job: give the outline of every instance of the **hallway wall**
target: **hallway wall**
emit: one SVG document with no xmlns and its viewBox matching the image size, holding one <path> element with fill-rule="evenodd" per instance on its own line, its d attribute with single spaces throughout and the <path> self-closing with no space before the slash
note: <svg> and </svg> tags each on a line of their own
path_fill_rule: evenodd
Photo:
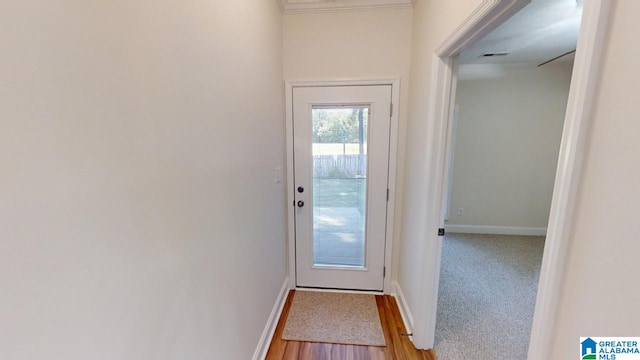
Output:
<svg viewBox="0 0 640 360">
<path fill-rule="evenodd" d="M 274 1 L 153 1 L 5 0 L 0 3 L 0 258 L 0 359 L 250 359 L 285 278 L 284 183 L 274 184 L 274 167 L 284 165 L 281 15 Z"/>
<path fill-rule="evenodd" d="M 425 139 L 427 134 L 433 130 L 433 120 L 429 119 L 432 66 L 436 48 L 483 0 L 469 0 L 452 2 L 429 0 L 417 0 L 414 7 L 409 103 L 407 127 L 404 185 L 405 196 L 403 206 L 402 230 L 398 280 L 406 299 L 409 310 L 413 315 L 431 306 L 427 304 L 417 304 L 418 293 L 423 287 L 424 280 L 422 276 L 423 247 L 428 245 L 425 240 L 426 236 L 425 220 L 427 216 L 427 189 L 428 179 L 427 170 L 431 157 L 430 144 Z M 431 301 L 438 301 L 435 297 Z"/>
</svg>

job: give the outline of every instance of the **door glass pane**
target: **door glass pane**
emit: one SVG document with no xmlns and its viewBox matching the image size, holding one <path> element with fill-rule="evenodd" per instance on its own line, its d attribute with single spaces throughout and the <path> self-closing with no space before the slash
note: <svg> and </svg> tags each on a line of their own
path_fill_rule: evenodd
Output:
<svg viewBox="0 0 640 360">
<path fill-rule="evenodd" d="M 342 266 L 365 267 L 365 235 L 367 168 L 367 135 L 370 108 L 361 106 L 325 108 L 312 108 L 313 136 L 313 257 L 315 266 Z"/>
</svg>

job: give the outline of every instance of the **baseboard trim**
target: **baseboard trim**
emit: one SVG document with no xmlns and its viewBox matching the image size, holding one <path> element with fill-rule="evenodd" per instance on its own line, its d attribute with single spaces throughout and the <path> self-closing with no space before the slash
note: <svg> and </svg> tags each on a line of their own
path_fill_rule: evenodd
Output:
<svg viewBox="0 0 640 360">
<path fill-rule="evenodd" d="M 289 277 L 285 278 L 285 279 L 277 299 L 272 310 L 255 351 L 252 360 L 264 360 L 266 356 L 273 337 L 282 312 L 289 292 Z"/>
<path fill-rule="evenodd" d="M 406 329 L 407 333 L 412 334 L 414 322 L 412 314 L 409 308 L 404 295 L 400 286 L 398 282 L 394 281 L 392 283 L 392 291 L 391 295 L 396 298 L 399 310 Z M 413 342 L 412 336 L 409 337 Z"/>
<path fill-rule="evenodd" d="M 546 236 L 547 231 L 547 227 L 520 227 L 498 226 L 465 225 L 458 225 L 453 224 L 444 226 L 447 232 L 456 233 L 479 234 L 515 235 L 536 236 Z"/>
</svg>

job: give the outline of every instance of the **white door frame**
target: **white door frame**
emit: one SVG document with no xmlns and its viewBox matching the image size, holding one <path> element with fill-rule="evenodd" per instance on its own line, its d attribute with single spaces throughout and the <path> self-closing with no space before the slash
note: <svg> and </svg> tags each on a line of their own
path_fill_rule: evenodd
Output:
<svg viewBox="0 0 640 360">
<path fill-rule="evenodd" d="M 285 81 L 285 105 L 286 157 L 287 179 L 286 183 L 287 199 L 287 211 L 288 259 L 289 285 L 291 289 L 295 289 L 297 281 L 296 276 L 295 220 L 294 216 L 295 212 L 294 203 L 295 196 L 294 181 L 294 166 L 293 121 L 293 87 L 323 87 L 346 86 L 381 85 L 392 85 L 392 94 L 391 98 L 393 109 L 391 116 L 388 181 L 389 197 L 387 208 L 385 255 L 385 263 L 386 272 L 383 283 L 383 294 L 391 293 L 393 234 L 395 206 L 395 199 L 398 139 L 398 124 L 400 79 L 365 79 L 363 80 L 321 81 Z"/>
<path fill-rule="evenodd" d="M 607 24 L 610 0 L 590 0 L 584 2 L 584 10 L 571 82 L 551 207 L 528 355 L 529 360 L 547 359 L 554 333 L 555 317 L 564 275 L 577 192 L 581 170 L 593 96 L 599 71 L 599 62 Z M 427 245 L 423 247 L 421 276 L 424 280 L 418 294 L 417 303 L 422 305 L 416 311 L 413 341 L 418 348 L 427 349 L 433 348 L 434 342 L 442 244 L 442 238 L 437 236 L 437 229 L 443 225 L 443 192 L 446 173 L 446 157 L 447 131 L 451 101 L 455 95 L 451 93 L 453 74 L 453 60 L 464 47 L 483 36 L 527 4 L 530 0 L 484 0 L 475 10 L 434 52 L 431 83 L 432 97 L 428 121 L 432 123 L 433 132 L 425 134 L 426 143 L 432 144 L 428 166 L 428 209 L 424 237 Z"/>
</svg>

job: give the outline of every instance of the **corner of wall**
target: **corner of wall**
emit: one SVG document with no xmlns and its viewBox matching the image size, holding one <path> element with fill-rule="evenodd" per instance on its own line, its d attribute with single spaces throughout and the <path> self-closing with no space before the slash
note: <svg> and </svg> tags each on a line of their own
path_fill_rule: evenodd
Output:
<svg viewBox="0 0 640 360">
<path fill-rule="evenodd" d="M 257 346 L 253 356 L 251 360 L 261 360 L 265 359 L 274 335 L 275 331 L 283 310 L 289 291 L 289 278 L 286 277 L 268 319 Z"/>
<path fill-rule="evenodd" d="M 396 281 L 392 281 L 392 290 L 391 295 L 396 298 L 399 310 L 407 333 L 411 334 L 413 331 L 413 327 L 414 323 L 413 316 L 407 303 L 405 297 L 403 293 L 400 284 Z M 413 341 L 412 337 L 409 338 Z"/>
</svg>

